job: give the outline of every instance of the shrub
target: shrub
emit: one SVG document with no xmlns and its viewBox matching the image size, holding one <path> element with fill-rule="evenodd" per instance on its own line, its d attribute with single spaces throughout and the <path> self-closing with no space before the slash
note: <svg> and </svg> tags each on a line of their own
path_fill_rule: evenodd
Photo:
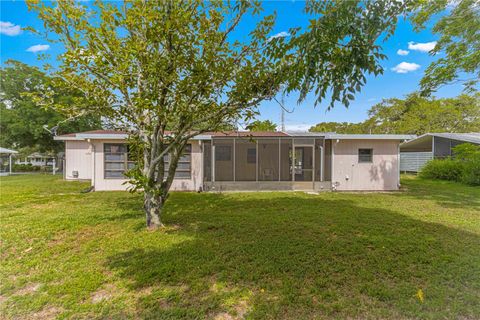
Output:
<svg viewBox="0 0 480 320">
<path fill-rule="evenodd" d="M 460 181 L 462 175 L 464 170 L 464 163 L 448 158 L 442 160 L 436 159 L 429 161 L 422 169 L 419 175 L 423 178 L 436 179 L 455 181 Z"/>
<path fill-rule="evenodd" d="M 12 168 L 13 170 L 13 172 L 30 172 L 39 171 L 40 169 L 40 167 L 34 166 L 30 164 L 13 164 Z"/>
</svg>

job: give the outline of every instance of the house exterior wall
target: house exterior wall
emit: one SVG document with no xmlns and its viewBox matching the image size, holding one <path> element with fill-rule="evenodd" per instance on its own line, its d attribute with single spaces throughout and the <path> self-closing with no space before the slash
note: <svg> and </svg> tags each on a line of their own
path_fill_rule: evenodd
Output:
<svg viewBox="0 0 480 320">
<path fill-rule="evenodd" d="M 127 179 L 104 178 L 104 143 L 125 143 L 118 140 L 96 140 L 92 142 L 95 148 L 95 161 L 94 165 L 90 160 L 91 166 L 95 165 L 95 173 L 94 186 L 96 191 L 125 190 L 128 188 L 128 184 L 124 184 Z M 202 155 L 200 141 L 191 141 L 192 148 L 191 161 L 191 179 L 175 179 L 172 184 L 171 189 L 173 191 L 198 191 L 202 186 Z"/>
<path fill-rule="evenodd" d="M 86 141 L 65 141 L 65 179 L 70 180 L 90 180 L 92 176 L 91 161 L 91 151 L 90 144 Z M 73 171 L 78 171 L 78 178 L 73 177 Z"/>
<path fill-rule="evenodd" d="M 333 147 L 334 158 L 332 177 L 332 183 L 336 185 L 336 189 L 349 191 L 360 190 L 398 190 L 399 178 L 399 160 L 398 151 L 399 141 L 391 140 L 338 140 L 332 141 Z M 373 149 L 372 163 L 359 163 L 358 158 L 358 148 Z"/>
</svg>

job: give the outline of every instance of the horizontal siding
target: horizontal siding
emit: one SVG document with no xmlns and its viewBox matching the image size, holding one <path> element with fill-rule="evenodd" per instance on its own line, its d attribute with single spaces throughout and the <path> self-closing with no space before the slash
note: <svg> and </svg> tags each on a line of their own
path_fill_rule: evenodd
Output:
<svg viewBox="0 0 480 320">
<path fill-rule="evenodd" d="M 419 172 L 424 165 L 430 160 L 432 159 L 432 152 L 400 152 L 400 170 L 403 171 L 415 172 Z"/>
</svg>

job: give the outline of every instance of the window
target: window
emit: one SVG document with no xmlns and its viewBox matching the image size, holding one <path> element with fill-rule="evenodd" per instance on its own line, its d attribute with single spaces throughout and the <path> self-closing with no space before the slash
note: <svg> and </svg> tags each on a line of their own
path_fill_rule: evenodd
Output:
<svg viewBox="0 0 480 320">
<path fill-rule="evenodd" d="M 190 179 L 191 177 L 191 144 L 187 144 L 184 150 L 182 155 L 179 159 L 177 165 L 174 178 L 177 179 Z M 171 155 L 166 155 L 164 158 L 164 163 L 165 165 L 164 170 L 164 174 L 165 178 L 167 177 L 169 168 L 170 156 Z"/>
<path fill-rule="evenodd" d="M 358 162 L 361 163 L 370 163 L 372 162 L 373 154 L 373 149 L 359 149 L 358 152 Z"/>
<path fill-rule="evenodd" d="M 255 164 L 256 162 L 256 148 L 248 148 L 247 151 L 247 163 L 251 164 Z"/>
<path fill-rule="evenodd" d="M 129 158 L 128 151 L 128 146 L 125 144 L 104 144 L 104 178 L 109 179 L 125 179 L 124 173 L 128 170 L 134 167 L 134 162 Z"/>
<path fill-rule="evenodd" d="M 220 145 L 215 147 L 215 161 L 231 161 L 231 146 L 220 146 Z"/>
</svg>

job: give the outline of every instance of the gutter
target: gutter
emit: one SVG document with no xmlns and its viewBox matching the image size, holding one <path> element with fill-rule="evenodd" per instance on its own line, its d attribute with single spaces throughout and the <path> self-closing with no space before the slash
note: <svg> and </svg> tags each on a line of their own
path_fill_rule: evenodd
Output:
<svg viewBox="0 0 480 320">
<path fill-rule="evenodd" d="M 95 182 L 96 164 L 96 159 L 95 146 L 92 141 L 91 139 L 87 139 L 88 143 L 90 144 L 91 150 L 91 155 L 92 169 L 91 186 L 94 190 L 95 186 Z"/>
</svg>

